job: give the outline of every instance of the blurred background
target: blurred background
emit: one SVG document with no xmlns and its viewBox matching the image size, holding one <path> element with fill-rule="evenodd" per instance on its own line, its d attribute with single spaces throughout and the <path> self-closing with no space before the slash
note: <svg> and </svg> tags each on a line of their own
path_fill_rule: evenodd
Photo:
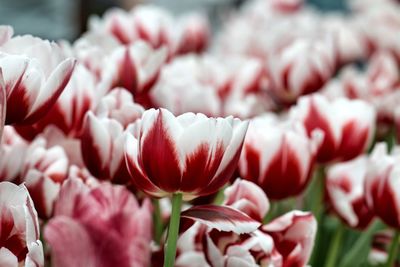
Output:
<svg viewBox="0 0 400 267">
<path fill-rule="evenodd" d="M 139 0 L 0 0 L 0 24 L 12 25 L 16 34 L 30 34 L 44 38 L 55 40 L 60 39 L 74 40 L 86 30 L 88 17 L 93 14 L 101 15 L 108 9 L 112 7 L 121 7 L 128 10 L 135 5 L 142 3 L 151 3 L 165 7 L 173 13 L 178 14 L 189 11 L 198 10 L 207 13 L 213 25 L 214 30 L 218 27 L 220 19 L 225 14 L 243 4 L 247 0 Z M 345 11 L 345 0 L 306 0 L 308 4 L 312 5 L 321 10 L 340 10 Z"/>
</svg>

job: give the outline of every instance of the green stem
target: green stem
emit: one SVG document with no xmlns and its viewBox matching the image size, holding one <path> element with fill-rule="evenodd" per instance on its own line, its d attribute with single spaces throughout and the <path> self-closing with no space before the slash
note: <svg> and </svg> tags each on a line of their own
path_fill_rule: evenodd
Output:
<svg viewBox="0 0 400 267">
<path fill-rule="evenodd" d="M 270 207 L 268 213 L 264 216 L 263 220 L 263 224 L 265 224 L 269 223 L 272 219 L 276 217 L 275 215 L 277 207 L 277 203 L 275 201 L 271 201 L 270 203 Z"/>
<path fill-rule="evenodd" d="M 392 267 L 394 264 L 397 254 L 398 245 L 399 243 L 400 233 L 399 231 L 395 231 L 395 234 L 393 238 L 392 243 L 390 247 L 388 260 L 387 261 L 385 266 L 388 267 Z"/>
<path fill-rule="evenodd" d="M 163 231 L 164 226 L 163 224 L 160 206 L 158 198 L 153 200 L 154 212 L 153 218 L 154 224 L 154 238 L 157 244 L 160 244 L 161 239 Z"/>
<path fill-rule="evenodd" d="M 370 248 L 371 240 L 372 237 L 375 232 L 382 228 L 382 223 L 381 225 L 380 221 L 376 220 L 366 231 L 361 233 L 356 241 L 351 247 L 351 248 L 348 252 L 347 251 L 343 257 L 343 258 L 338 266 L 345 267 L 353 267 L 355 262 L 362 262 L 366 259 L 366 255 L 367 255 Z"/>
<path fill-rule="evenodd" d="M 335 265 L 342 241 L 342 239 L 344 232 L 344 228 L 342 224 L 340 224 L 337 228 L 334 234 L 333 240 L 330 245 L 326 263 L 325 262 L 325 267 L 333 267 L 337 265 Z"/>
<path fill-rule="evenodd" d="M 168 231 L 167 241 L 164 260 L 164 267 L 173 267 L 175 261 L 177 242 L 179 229 L 180 219 L 180 215 L 182 200 L 182 193 L 173 194 L 172 201 L 172 210 L 169 224 Z"/>
</svg>

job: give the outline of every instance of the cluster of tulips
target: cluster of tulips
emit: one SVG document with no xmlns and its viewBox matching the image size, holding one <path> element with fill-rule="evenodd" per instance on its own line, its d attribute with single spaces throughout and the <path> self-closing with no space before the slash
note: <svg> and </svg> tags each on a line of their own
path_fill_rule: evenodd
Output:
<svg viewBox="0 0 400 267">
<path fill-rule="evenodd" d="M 89 30 L 72 43 L 62 40 L 54 42 L 27 35 L 14 35 L 12 26 L 0 26 L 0 127 L 2 137 L 0 147 L 0 267 L 158 267 L 303 267 L 400 266 L 400 146 L 395 146 L 400 140 L 400 4 L 394 0 L 350 0 L 347 13 L 322 13 L 299 0 L 252 0 L 227 15 L 218 30 L 212 30 L 206 16 L 200 13 L 175 16 L 156 6 L 138 6 L 129 11 L 114 9 L 89 21 Z"/>
</svg>

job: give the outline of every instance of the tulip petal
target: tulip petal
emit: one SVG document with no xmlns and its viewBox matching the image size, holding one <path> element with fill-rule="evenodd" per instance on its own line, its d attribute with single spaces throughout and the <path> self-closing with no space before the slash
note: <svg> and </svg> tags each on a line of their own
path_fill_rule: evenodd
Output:
<svg viewBox="0 0 400 267">
<path fill-rule="evenodd" d="M 50 245 L 53 252 L 53 260 L 57 267 L 83 266 L 90 267 L 96 267 L 96 259 L 95 248 L 86 229 L 79 223 L 70 218 L 62 216 L 58 216 L 50 221 L 47 225 L 44 232 L 45 238 Z"/>
<path fill-rule="evenodd" d="M 220 231 L 231 231 L 239 234 L 252 232 L 258 228 L 261 224 L 242 212 L 233 208 L 227 206 L 205 205 L 201 205 L 199 206 L 195 206 L 189 209 L 182 212 L 180 217 L 194 220 L 204 224 L 209 227 L 214 228 Z"/>
</svg>

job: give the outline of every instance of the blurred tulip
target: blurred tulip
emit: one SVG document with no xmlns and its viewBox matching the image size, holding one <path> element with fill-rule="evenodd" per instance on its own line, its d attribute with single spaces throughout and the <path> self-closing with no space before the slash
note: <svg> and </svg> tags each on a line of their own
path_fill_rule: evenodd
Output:
<svg viewBox="0 0 400 267">
<path fill-rule="evenodd" d="M 194 55 L 189 55 L 177 58 L 165 66 L 161 72 L 160 77 L 151 94 L 153 102 L 158 106 L 169 110 L 177 116 L 186 112 L 198 112 L 203 113 L 209 116 L 217 116 L 221 115 L 221 101 L 219 97 L 218 92 L 223 90 L 226 86 L 227 80 L 227 71 L 214 57 L 208 56 L 201 57 Z"/>
<path fill-rule="evenodd" d="M 128 131 L 125 151 L 125 155 L 132 180 L 137 188 L 154 197 L 161 197 L 177 193 L 182 193 L 185 200 L 189 200 L 200 196 L 212 194 L 220 189 L 231 177 L 237 165 L 248 124 L 232 117 L 225 118 L 208 118 L 202 114 L 186 113 L 177 117 L 164 109 L 156 110 L 152 109 L 144 112 L 141 120 L 136 122 Z"/>
<path fill-rule="evenodd" d="M 141 118 L 144 108 L 140 105 L 134 102 L 133 97 L 128 91 L 122 88 L 115 88 L 105 96 L 101 99 L 95 110 L 96 116 L 100 117 L 104 117 L 117 120 L 125 129 L 131 123 L 135 122 L 137 119 Z"/>
<path fill-rule="evenodd" d="M 62 186 L 55 208 L 55 217 L 51 219 L 45 228 L 44 236 L 51 248 L 53 263 L 58 267 L 82 266 L 93 267 L 103 267 L 114 266 L 129 267 L 134 266 L 145 267 L 150 265 L 150 248 L 152 225 L 152 220 L 151 216 L 152 208 L 148 199 L 144 200 L 141 207 L 133 195 L 125 187 L 116 186 L 106 183 L 90 188 L 77 178 L 69 178 Z"/>
<path fill-rule="evenodd" d="M 365 183 L 366 196 L 367 198 L 367 203 L 374 213 L 388 225 L 397 229 L 400 229 L 400 193 L 398 189 L 398 185 L 400 181 L 400 168 L 397 166 L 400 159 L 400 152 L 397 146 L 391 154 L 389 154 L 388 149 L 385 143 L 378 143 L 375 147 L 371 155 L 368 167 L 367 176 Z"/>
<path fill-rule="evenodd" d="M 149 91 L 156 81 L 161 68 L 167 58 L 167 52 L 165 48 L 154 49 L 148 44 L 142 41 L 138 41 L 129 46 L 116 48 L 111 54 L 104 58 L 104 66 L 102 70 L 100 79 L 103 86 L 109 90 L 115 87 L 124 87 L 134 95 L 146 93 Z"/>
<path fill-rule="evenodd" d="M 0 235 L 0 266 L 5 267 L 29 266 L 42 267 L 44 266 L 43 248 L 40 239 L 39 227 L 37 214 L 31 199 L 27 190 L 24 185 L 18 186 L 8 182 L 0 182 L 0 208 L 1 212 L 0 221 L 1 228 Z"/>
<path fill-rule="evenodd" d="M 13 28 L 11 26 L 5 25 L 0 25 L 0 46 L 7 42 L 9 40 L 10 40 L 14 32 Z"/>
<path fill-rule="evenodd" d="M 255 184 L 249 181 L 238 179 L 236 179 L 235 182 L 224 190 L 225 199 L 223 203 L 225 205 L 230 206 L 239 210 L 250 216 L 252 218 L 258 221 L 262 221 L 264 217 L 267 213 L 270 206 L 269 201 L 262 189 Z"/>
<path fill-rule="evenodd" d="M 28 124 L 36 121 L 46 115 L 61 94 L 68 83 L 72 74 L 75 64 L 75 60 L 65 57 L 57 44 L 27 35 L 12 38 L 0 47 L 0 67 L 2 70 L 5 84 L 7 99 L 7 105 L 6 124 Z"/>
<path fill-rule="evenodd" d="M 336 57 L 334 48 L 331 40 L 314 40 L 298 39 L 273 54 L 268 60 L 268 73 L 271 79 L 271 87 L 274 93 L 280 102 L 287 103 L 294 103 L 299 96 L 309 94 L 321 89 L 326 82 L 333 76 L 336 66 Z"/>
<path fill-rule="evenodd" d="M 54 125 L 62 131 L 65 135 L 73 137 L 79 136 L 82 126 L 85 113 L 92 108 L 93 108 L 96 102 L 95 78 L 91 72 L 82 65 L 78 64 L 75 69 L 70 80 L 65 89 L 54 105 L 43 119 L 42 119 L 34 126 L 39 133 L 48 125 Z"/>
<path fill-rule="evenodd" d="M 367 206 L 364 186 L 368 165 L 368 160 L 367 156 L 361 156 L 348 162 L 338 163 L 328 168 L 326 179 L 326 190 L 329 201 L 337 215 L 347 224 L 351 227 L 362 229 L 367 228 L 374 216 L 374 214 L 371 209 Z"/>
<path fill-rule="evenodd" d="M 36 209 L 40 218 L 47 219 L 51 217 L 53 210 L 54 202 L 58 195 L 62 183 L 67 178 L 68 166 L 68 159 L 63 149 L 59 146 L 55 146 L 47 149 L 45 140 L 39 138 L 29 145 L 27 149 L 24 153 L 24 160 L 21 169 L 20 179 L 24 182 L 31 196 Z"/>
<path fill-rule="evenodd" d="M 18 134 L 12 126 L 5 126 L 0 147 L 0 181 L 8 181 L 20 183 L 20 175 L 23 164 L 25 157 L 26 151 L 29 144 L 20 136 Z"/>
<path fill-rule="evenodd" d="M 191 14 L 175 19 L 167 10 L 151 5 L 144 5 L 133 8 L 129 13 L 120 9 L 113 9 L 107 12 L 102 19 L 98 18 L 92 18 L 89 24 L 92 31 L 102 32 L 106 32 L 114 36 L 123 44 L 131 44 L 139 40 L 143 40 L 150 44 L 154 49 L 163 46 L 167 47 L 169 56 L 183 53 L 196 52 L 201 52 L 207 47 L 210 33 L 208 22 L 205 17 L 198 14 Z"/>
<path fill-rule="evenodd" d="M 276 249 L 283 256 L 283 263 L 282 267 L 295 267 L 306 266 L 311 255 L 317 230 L 317 221 L 310 212 L 292 211 L 281 216 L 275 219 L 271 222 L 261 227 L 261 231 L 269 235 L 273 238 Z"/>
<path fill-rule="evenodd" d="M 374 234 L 372 240 L 371 249 L 368 255 L 368 262 L 373 266 L 379 266 L 385 264 L 387 261 L 388 255 L 388 251 L 393 238 L 393 232 L 388 229 L 382 231 L 380 231 Z M 399 264 L 395 265 L 397 267 L 398 265 Z"/>
<path fill-rule="evenodd" d="M 262 188 L 269 198 L 274 199 L 282 199 L 300 194 L 308 184 L 314 167 L 316 154 L 321 143 L 323 135 L 320 131 L 316 130 L 311 133 L 311 137 L 308 137 L 306 131 L 300 122 L 290 121 L 280 122 L 278 118 L 271 115 L 265 115 L 252 119 L 243 146 L 243 151 L 239 163 L 239 172 L 242 178 L 248 180 L 252 181 Z"/>
<path fill-rule="evenodd" d="M 124 156 L 124 142 L 125 140 L 123 132 L 124 130 L 122 125 L 117 121 L 113 119 L 96 117 L 90 110 L 86 115 L 85 119 L 83 131 L 81 138 L 81 149 L 82 155 L 85 165 L 91 173 L 91 174 L 97 178 L 105 180 L 110 180 L 117 183 L 125 183 L 130 180 Z"/>
<path fill-rule="evenodd" d="M 350 100 L 341 98 L 330 101 L 325 97 L 319 94 L 312 95 L 300 98 L 299 102 L 291 111 L 292 117 L 301 120 L 304 124 L 310 136 L 315 129 L 321 129 L 324 133 L 323 142 L 318 152 L 317 161 L 324 163 L 334 160 L 349 160 L 363 153 L 368 147 L 374 134 L 376 117 L 375 112 L 372 106 L 365 102 L 360 100 Z"/>
</svg>

